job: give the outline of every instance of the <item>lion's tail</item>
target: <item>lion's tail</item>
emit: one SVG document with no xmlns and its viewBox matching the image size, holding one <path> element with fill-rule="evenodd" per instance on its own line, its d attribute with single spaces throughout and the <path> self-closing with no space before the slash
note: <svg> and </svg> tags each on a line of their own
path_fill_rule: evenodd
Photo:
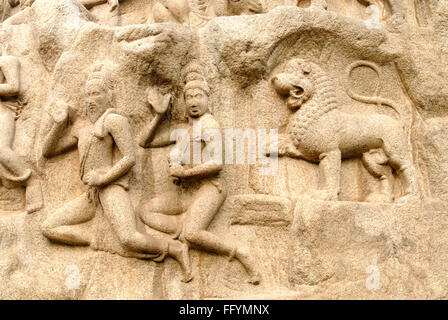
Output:
<svg viewBox="0 0 448 320">
<path fill-rule="evenodd" d="M 373 104 L 380 106 L 386 106 L 394 110 L 399 118 L 402 118 L 400 113 L 398 104 L 390 99 L 384 98 L 378 96 L 380 88 L 378 84 L 374 96 L 365 96 L 354 92 L 353 88 L 352 88 L 347 85 L 346 91 L 348 95 L 353 99 L 360 102 L 364 103 Z M 368 67 L 375 71 L 380 79 L 380 71 L 377 65 L 371 62 L 362 60 L 361 61 L 357 61 L 353 63 L 348 67 L 347 72 L 347 76 L 349 80 L 352 73 L 355 68 L 363 66 Z"/>
</svg>

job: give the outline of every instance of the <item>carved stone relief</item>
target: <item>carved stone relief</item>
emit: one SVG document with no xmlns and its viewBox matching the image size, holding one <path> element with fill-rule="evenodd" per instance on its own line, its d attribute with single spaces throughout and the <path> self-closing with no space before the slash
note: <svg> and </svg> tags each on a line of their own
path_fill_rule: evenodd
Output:
<svg viewBox="0 0 448 320">
<path fill-rule="evenodd" d="M 153 0 L 8 0 L 1 3 L 0 68 L 0 297 L 11 299 L 158 299 L 261 298 L 265 299 L 372 298 L 446 298 L 448 279 L 446 211 L 448 207 L 448 150 L 444 145 L 447 138 L 448 64 L 446 4 L 442 1 L 352 0 Z"/>
</svg>

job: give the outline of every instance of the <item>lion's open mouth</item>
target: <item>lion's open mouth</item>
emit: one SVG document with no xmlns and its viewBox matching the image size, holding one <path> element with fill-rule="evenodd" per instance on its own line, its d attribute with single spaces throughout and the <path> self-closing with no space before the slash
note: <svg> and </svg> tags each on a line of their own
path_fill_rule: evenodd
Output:
<svg viewBox="0 0 448 320">
<path fill-rule="evenodd" d="M 301 86 L 293 86 L 293 87 L 290 91 L 290 95 L 295 98 L 300 98 L 304 95 L 305 91 Z"/>
</svg>

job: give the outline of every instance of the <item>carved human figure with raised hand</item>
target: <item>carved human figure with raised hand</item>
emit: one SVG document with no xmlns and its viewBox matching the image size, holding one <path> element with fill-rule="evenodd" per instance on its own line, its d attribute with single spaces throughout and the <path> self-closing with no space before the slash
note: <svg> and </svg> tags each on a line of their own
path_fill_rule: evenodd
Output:
<svg viewBox="0 0 448 320">
<path fill-rule="evenodd" d="M 21 106 L 15 101 L 20 92 L 20 62 L 16 57 L 8 56 L 2 56 L 0 59 L 0 124 L 0 180 L 4 187 L 11 188 L 22 186 L 26 187 L 26 211 L 30 213 L 40 210 L 43 206 L 42 194 L 40 181 L 32 172 L 31 168 L 23 157 L 13 150 L 13 145 L 15 137 L 16 127 L 15 121 L 19 117 L 21 110 Z"/>
<path fill-rule="evenodd" d="M 90 245 L 92 235 L 79 225 L 94 218 L 97 209 L 101 209 L 124 249 L 132 256 L 140 258 L 148 258 L 162 262 L 167 254 L 176 259 L 180 264 L 185 274 L 185 281 L 190 280 L 190 269 L 187 246 L 168 237 L 154 237 L 138 231 L 135 214 L 128 192 L 129 182 L 128 174 L 136 163 L 135 148 L 128 119 L 114 108 L 115 103 L 110 68 L 104 64 L 98 64 L 93 67 L 86 84 L 86 107 L 87 119 L 73 119 L 71 108 L 63 104 L 58 105 L 57 109 L 49 110 L 52 117 L 52 126 L 45 139 L 43 147 L 43 156 L 49 157 L 62 153 L 74 147 L 78 148 L 80 160 L 80 177 L 87 191 L 68 203 L 48 217 L 42 226 L 44 235 L 51 240 L 72 245 Z"/>
<path fill-rule="evenodd" d="M 156 112 L 156 116 L 142 132 L 138 140 L 141 147 L 161 147 L 176 143 L 170 154 L 170 176 L 179 187 L 178 192 L 169 192 L 150 200 L 143 200 L 138 207 L 137 211 L 142 221 L 153 229 L 168 233 L 195 248 L 226 256 L 230 260 L 234 258 L 241 263 L 250 276 L 249 283 L 258 284 L 260 280 L 259 276 L 254 267 L 254 263 L 247 252 L 243 249 L 228 242 L 207 230 L 211 224 L 226 198 L 227 193 L 223 178 L 219 176 L 222 169 L 222 154 L 218 151 L 209 158 L 204 155 L 206 149 L 210 149 L 213 143 L 222 138 L 220 126 L 213 116 L 210 111 L 209 88 L 202 75 L 200 66 L 192 64 L 188 68 L 184 93 L 184 97 L 188 115 L 188 125 L 186 130 L 178 136 L 176 141 L 171 141 L 169 133 L 162 130 L 156 134 L 157 128 L 162 121 L 169 104 L 169 97 L 150 98 L 150 102 Z M 155 92 L 150 91 L 150 96 L 157 96 Z M 164 105 L 153 105 L 160 102 Z"/>
</svg>

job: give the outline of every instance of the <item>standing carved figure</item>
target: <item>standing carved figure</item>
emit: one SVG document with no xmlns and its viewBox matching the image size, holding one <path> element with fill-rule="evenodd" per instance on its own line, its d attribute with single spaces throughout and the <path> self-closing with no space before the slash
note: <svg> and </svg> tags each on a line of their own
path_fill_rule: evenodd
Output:
<svg viewBox="0 0 448 320">
<path fill-rule="evenodd" d="M 26 186 L 26 211 L 30 213 L 40 210 L 43 206 L 42 194 L 40 182 L 32 173 L 32 171 L 23 158 L 16 153 L 13 149 L 16 128 L 15 121 L 18 117 L 22 107 L 15 101 L 10 101 L 9 99 L 18 95 L 20 91 L 20 62 L 16 57 L 8 56 L 2 56 L 0 59 L 0 120 L 0 178 L 1 182 L 5 187 L 12 188 L 22 186 Z"/>
<path fill-rule="evenodd" d="M 259 274 L 255 271 L 253 262 L 248 253 L 244 250 L 228 242 L 207 230 L 215 217 L 226 198 L 227 194 L 224 180 L 220 175 L 222 168 L 222 159 L 206 159 L 202 157 L 197 163 L 194 153 L 194 143 L 199 146 L 197 154 L 201 153 L 213 143 L 213 138 L 220 139 L 221 127 L 210 112 L 209 89 L 207 84 L 200 71 L 200 66 L 191 65 L 187 73 L 184 95 L 189 121 L 186 134 L 179 137 L 171 152 L 170 163 L 170 175 L 181 189 L 178 194 L 170 192 L 150 200 L 141 202 L 137 210 L 140 217 L 145 224 L 152 228 L 162 232 L 168 233 L 196 248 L 228 257 L 229 261 L 234 258 L 241 263 L 250 276 L 249 283 L 258 284 L 260 280 Z M 150 92 L 150 102 L 157 114 L 150 124 L 144 129 L 138 140 L 141 147 L 162 147 L 174 143 L 166 133 L 162 132 L 155 138 L 156 130 L 169 106 L 169 96 L 155 98 L 157 94 Z M 179 196 L 179 193 L 188 195 L 186 197 Z"/>
<path fill-rule="evenodd" d="M 52 117 L 52 126 L 45 139 L 43 149 L 43 156 L 48 157 L 62 153 L 77 145 L 80 157 L 80 177 L 86 188 L 86 192 L 77 198 L 71 201 L 49 216 L 43 224 L 43 232 L 46 237 L 54 241 L 72 245 L 91 245 L 91 235 L 78 225 L 91 220 L 95 215 L 97 207 L 101 207 L 104 215 L 110 224 L 124 249 L 132 253 L 136 257 L 153 259 L 155 261 L 163 261 L 167 254 L 176 259 L 180 264 L 185 273 L 185 281 L 190 280 L 190 269 L 187 246 L 168 237 L 155 237 L 137 231 L 136 217 L 128 192 L 128 174 L 136 162 L 135 149 L 128 119 L 113 108 L 114 104 L 113 86 L 108 68 L 101 63 L 93 67 L 86 84 L 88 121 L 79 120 L 74 122 L 73 126 L 69 126 L 71 119 L 69 106 L 61 105 L 51 113 Z"/>
<path fill-rule="evenodd" d="M 341 159 L 350 158 L 361 156 L 364 166 L 371 175 L 381 181 L 382 191 L 378 194 L 371 194 L 367 200 L 372 201 L 389 202 L 393 201 L 391 188 L 386 175 L 387 163 L 397 172 L 402 181 L 404 198 L 419 195 L 416 170 L 411 160 L 411 152 L 406 136 L 403 124 L 389 116 L 383 115 L 353 115 L 340 111 L 336 97 L 336 91 L 331 79 L 318 65 L 298 59 L 293 59 L 286 64 L 286 71 L 275 75 L 272 79 L 272 84 L 278 94 L 285 97 L 287 106 L 293 113 L 290 119 L 288 127 L 288 135 L 280 140 L 279 155 L 304 159 L 308 161 L 319 163 L 321 189 L 311 193 L 313 197 L 320 200 L 333 201 L 337 200 L 340 192 L 340 181 Z M 388 106 L 394 109 L 398 114 L 398 109 L 393 102 L 377 97 L 365 97 L 357 95 L 349 88 L 348 95 L 361 102 Z M 356 66 L 366 66 L 378 70 L 372 63 L 364 62 L 357 62 L 349 67 L 349 75 Z"/>
</svg>

